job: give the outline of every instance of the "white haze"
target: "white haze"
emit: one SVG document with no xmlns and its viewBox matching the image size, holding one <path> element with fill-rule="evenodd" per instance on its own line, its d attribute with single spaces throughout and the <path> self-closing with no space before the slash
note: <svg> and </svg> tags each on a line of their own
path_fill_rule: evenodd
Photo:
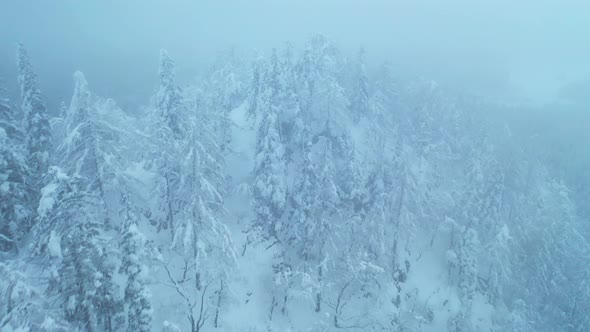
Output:
<svg viewBox="0 0 590 332">
<path fill-rule="evenodd" d="M 156 67 L 159 48 L 166 48 L 178 60 L 182 77 L 189 79 L 218 54 L 234 46 L 245 52 L 255 49 L 264 50 L 281 46 L 288 41 L 300 46 L 311 34 L 322 33 L 330 37 L 344 50 L 355 50 L 362 45 L 367 49 L 369 60 L 376 64 L 386 60 L 393 64 L 399 75 L 421 76 L 439 81 L 447 86 L 487 96 L 527 102 L 546 103 L 558 98 L 578 98 L 589 90 L 590 70 L 590 2 L 582 0 L 549 1 L 545 0 L 498 1 L 436 0 L 401 1 L 373 0 L 325 0 L 311 1 L 277 0 L 205 0 L 55 1 L 4 1 L 0 15 L 0 60 L 3 76 L 14 77 L 14 44 L 18 41 L 25 43 L 36 60 L 43 90 L 53 97 L 69 98 L 70 85 L 61 86 L 51 82 L 68 82 L 72 71 L 83 70 L 99 92 L 124 101 L 131 94 L 141 101 L 154 90 L 155 70 L 145 69 Z"/>
<path fill-rule="evenodd" d="M 88 331 L 359 332 L 590 331 L 590 0 L 5 0 L 0 2 L 0 331 Z"/>
</svg>

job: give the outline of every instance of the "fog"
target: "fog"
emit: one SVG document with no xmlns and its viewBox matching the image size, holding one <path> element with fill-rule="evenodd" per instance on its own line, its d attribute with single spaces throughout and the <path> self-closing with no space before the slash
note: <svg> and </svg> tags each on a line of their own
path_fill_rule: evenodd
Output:
<svg viewBox="0 0 590 332">
<path fill-rule="evenodd" d="M 347 331 L 467 332 L 476 331 L 590 331 L 590 1 L 584 0 L 97 0 L 5 0 L 0 2 L 0 331 L 160 331 L 164 332 Z"/>
<path fill-rule="evenodd" d="M 298 1 L 277 0 L 121 1 L 43 1 L 4 1 L 0 13 L 0 74 L 9 83 L 15 76 L 15 57 L 14 46 L 18 40 L 28 46 L 38 69 L 41 85 L 53 105 L 60 99 L 68 100 L 71 87 L 71 74 L 76 70 L 84 71 L 97 92 L 111 96 L 123 103 L 145 99 L 154 89 L 159 48 L 167 48 L 180 66 L 181 79 L 189 80 L 211 63 L 216 55 L 234 46 L 249 55 L 255 49 L 263 51 L 282 46 L 287 41 L 300 45 L 314 33 L 324 33 L 345 51 L 352 51 L 361 46 L 366 48 L 371 65 L 387 60 L 393 64 L 399 75 L 419 76 L 434 79 L 450 87 L 486 96 L 522 102 L 547 103 L 557 98 L 580 99 L 588 96 L 590 71 L 590 5 L 589 1 L 501 0 L 496 1 L 436 0 L 402 1 L 370 0 L 365 1 L 341 0 Z"/>
</svg>

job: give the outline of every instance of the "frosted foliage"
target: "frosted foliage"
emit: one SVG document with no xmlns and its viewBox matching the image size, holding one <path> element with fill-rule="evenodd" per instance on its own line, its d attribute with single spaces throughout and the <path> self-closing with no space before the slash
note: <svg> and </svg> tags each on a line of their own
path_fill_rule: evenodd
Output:
<svg viewBox="0 0 590 332">
<path fill-rule="evenodd" d="M 31 194 L 26 183 L 26 179 L 30 176 L 26 155 L 23 151 L 21 142 L 22 134 L 20 127 L 15 121 L 14 113 L 8 101 L 0 100 L 0 252 L 15 249 L 16 241 L 26 233 L 31 225 L 33 212 L 30 205 L 31 201 Z"/>
<path fill-rule="evenodd" d="M 48 167 L 51 144 L 51 130 L 48 119 L 49 115 L 41 93 L 38 87 L 37 78 L 26 50 L 22 44 L 19 44 L 17 54 L 18 76 L 22 101 L 21 108 L 24 113 L 24 127 L 26 135 L 25 137 L 28 161 L 32 172 L 31 185 L 38 187 L 41 180 Z"/>
<path fill-rule="evenodd" d="M 150 53 L 122 52 L 112 57 L 113 47 L 101 50 L 100 73 L 75 50 L 31 48 L 42 65 L 61 58 L 84 66 L 88 76 L 77 70 L 73 75 L 73 91 L 68 102 L 62 101 L 69 87 L 58 64 L 40 70 L 40 83 L 22 44 L 17 50 L 17 80 L 0 92 L 0 331 L 246 331 L 404 331 L 408 332 L 529 331 L 590 331 L 590 233 L 587 226 L 590 179 L 585 115 L 575 110 L 566 88 L 561 100 L 538 107 L 525 101 L 471 95 L 459 82 L 470 78 L 455 72 L 452 87 L 448 81 L 412 77 L 417 66 L 405 66 L 402 58 L 414 54 L 410 48 L 383 64 L 376 62 L 383 54 L 349 45 L 341 49 L 325 35 L 314 35 L 300 48 L 287 44 L 259 48 L 270 52 L 233 48 L 206 60 L 217 43 L 202 43 L 171 31 L 154 34 L 132 18 L 124 21 L 155 41 L 168 34 L 170 50 Z M 185 8 L 159 12 L 158 25 Z M 137 81 L 137 68 L 152 76 L 152 81 Z M 439 74 L 439 69 L 420 67 L 420 75 Z M 112 67 L 109 60 L 141 56 Z M 52 44 L 66 46 L 60 35 L 52 35 Z M 186 55 L 183 45 L 199 52 L 197 57 Z M 114 93 L 120 103 L 101 95 Z M 253 17 L 273 27 L 273 20 Z M 233 23 L 222 19 L 219 23 L 231 28 Z M 286 4 L 267 6 L 269 12 Z M 16 5 L 1 4 L 0 11 Z M 363 35 L 360 30 L 346 38 Z M 151 70 L 144 61 L 154 61 Z"/>
<path fill-rule="evenodd" d="M 160 82 L 160 87 L 156 96 L 156 108 L 161 121 L 163 121 L 170 129 L 175 137 L 179 137 L 182 133 L 182 130 L 180 120 L 180 115 L 182 102 L 180 92 L 178 86 L 175 85 L 175 65 L 171 58 L 168 55 L 167 51 L 161 49 L 160 56 L 160 66 L 159 70 Z"/>
<path fill-rule="evenodd" d="M 123 207 L 123 215 L 125 216 L 124 227 L 121 237 L 120 246 L 123 256 L 120 272 L 124 273 L 127 278 L 124 294 L 124 301 L 127 306 L 128 315 L 127 320 L 127 331 L 150 331 L 152 322 L 151 292 L 146 283 L 148 273 L 147 268 L 142 261 L 146 255 L 145 248 L 145 239 L 143 235 L 139 230 L 137 225 L 138 219 L 136 213 L 131 205 L 127 196 L 123 195 L 122 199 Z"/>
<path fill-rule="evenodd" d="M 253 193 L 255 201 L 256 224 L 266 236 L 276 236 L 278 224 L 283 212 L 286 202 L 286 190 L 285 179 L 286 169 L 283 144 L 279 135 L 279 124 L 277 120 L 277 115 L 271 111 L 265 115 L 257 134 L 257 142 L 254 171 L 255 180 L 253 186 Z"/>
</svg>

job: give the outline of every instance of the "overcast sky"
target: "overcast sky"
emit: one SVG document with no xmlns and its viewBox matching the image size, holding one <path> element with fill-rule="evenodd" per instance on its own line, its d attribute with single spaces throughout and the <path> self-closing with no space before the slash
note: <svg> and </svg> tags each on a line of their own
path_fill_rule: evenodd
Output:
<svg viewBox="0 0 590 332">
<path fill-rule="evenodd" d="M 139 96 L 147 98 L 156 86 L 157 61 L 159 48 L 167 48 L 186 76 L 194 75 L 217 54 L 233 45 L 245 51 L 281 46 L 286 40 L 300 46 L 312 33 L 322 33 L 330 37 L 346 52 L 365 46 L 372 64 L 387 59 L 403 74 L 432 78 L 448 86 L 495 97 L 546 102 L 558 96 L 584 96 L 590 81 L 590 1 L 586 0 L 334 0 L 160 0 L 4 0 L 0 5 L 0 74 L 8 84 L 13 84 L 15 43 L 20 40 L 28 47 L 45 92 L 55 98 L 68 98 L 72 87 L 71 76 L 76 69 L 85 72 L 92 89 L 102 95 L 122 99 Z"/>
</svg>

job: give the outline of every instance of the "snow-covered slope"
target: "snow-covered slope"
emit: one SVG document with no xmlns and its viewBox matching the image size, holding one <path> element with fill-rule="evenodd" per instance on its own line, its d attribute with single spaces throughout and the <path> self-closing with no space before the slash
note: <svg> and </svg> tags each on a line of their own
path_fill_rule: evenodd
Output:
<svg viewBox="0 0 590 332">
<path fill-rule="evenodd" d="M 9 102 L 0 103 L 0 331 L 247 331 L 586 331 L 590 326 L 590 291 L 587 268 L 590 258 L 581 190 L 570 191 L 561 175 L 564 168 L 553 162 L 525 134 L 513 135 L 505 106 L 461 96 L 427 80 L 401 81 L 385 65 L 374 75 L 367 73 L 363 51 L 350 61 L 325 37 L 315 35 L 301 52 L 274 51 L 266 58 L 259 55 L 247 66 L 231 57 L 220 60 L 209 76 L 189 87 L 180 87 L 175 79 L 175 63 L 166 51 L 160 52 L 159 89 L 138 118 L 131 117 L 113 101 L 95 95 L 81 72 L 74 74 L 75 88 L 69 108 L 63 107 L 59 118 L 49 120 L 29 59 L 21 45 L 19 53 L 19 77 L 23 94 L 24 129 Z"/>
</svg>

